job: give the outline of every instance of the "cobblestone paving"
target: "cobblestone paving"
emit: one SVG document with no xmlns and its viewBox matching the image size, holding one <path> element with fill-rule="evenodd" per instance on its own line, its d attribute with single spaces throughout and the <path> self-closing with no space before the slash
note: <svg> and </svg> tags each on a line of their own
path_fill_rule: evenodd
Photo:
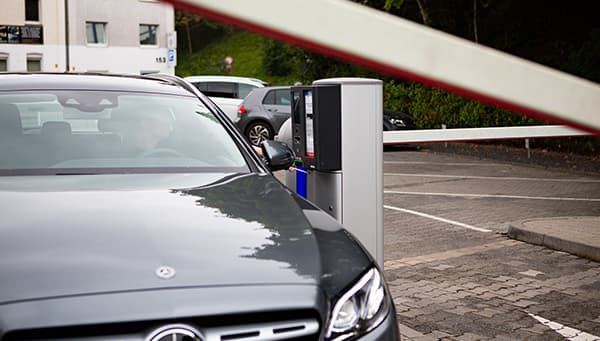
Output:
<svg viewBox="0 0 600 341">
<path fill-rule="evenodd" d="M 395 304 L 404 340 L 600 340 L 600 264 L 565 253 L 509 239 L 504 233 L 508 222 L 529 218 L 575 215 L 600 215 L 600 202 L 571 202 L 540 200 L 399 195 L 387 192 L 384 197 L 384 205 L 409 209 L 494 231 L 486 233 L 467 229 L 445 222 L 388 209 L 384 209 L 385 249 L 384 269 Z M 444 169 L 456 175 L 477 175 L 511 177 L 520 176 L 544 178 L 580 178 L 576 175 L 466 158 L 419 152 L 385 153 L 385 190 L 436 192 L 511 194 L 530 196 L 600 198 L 600 182 L 570 183 L 531 181 L 497 181 L 466 179 L 446 179 L 389 175 L 393 173 L 445 174 Z"/>
</svg>

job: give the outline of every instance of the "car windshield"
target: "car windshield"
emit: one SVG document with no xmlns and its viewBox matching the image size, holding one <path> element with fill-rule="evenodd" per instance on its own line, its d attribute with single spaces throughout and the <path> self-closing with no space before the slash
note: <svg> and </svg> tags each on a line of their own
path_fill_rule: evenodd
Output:
<svg viewBox="0 0 600 341">
<path fill-rule="evenodd" d="M 0 175 L 135 173 L 168 172 L 249 172 L 248 165 L 234 141 L 220 121 L 197 98 L 180 96 L 143 93 L 100 91 L 37 91 L 0 92 Z"/>
</svg>

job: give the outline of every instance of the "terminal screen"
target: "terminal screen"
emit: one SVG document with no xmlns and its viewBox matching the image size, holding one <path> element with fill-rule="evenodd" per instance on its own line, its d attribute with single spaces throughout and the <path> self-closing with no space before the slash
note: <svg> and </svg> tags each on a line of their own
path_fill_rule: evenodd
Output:
<svg viewBox="0 0 600 341">
<path fill-rule="evenodd" d="M 313 113 L 313 105 L 312 90 L 304 90 L 305 118 L 305 123 L 306 145 L 306 155 L 310 157 L 314 157 L 314 136 Z"/>
</svg>

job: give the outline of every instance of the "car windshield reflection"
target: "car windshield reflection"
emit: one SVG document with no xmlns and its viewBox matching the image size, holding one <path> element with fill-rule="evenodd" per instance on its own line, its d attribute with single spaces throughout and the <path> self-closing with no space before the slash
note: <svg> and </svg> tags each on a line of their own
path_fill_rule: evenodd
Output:
<svg viewBox="0 0 600 341">
<path fill-rule="evenodd" d="M 221 123 L 198 99 L 190 97 L 126 92 L 94 91 L 36 91 L 0 93 L 0 175 L 53 174 L 139 173 L 185 171 L 195 172 L 218 171 L 241 173 L 249 170 L 241 153 Z"/>
</svg>

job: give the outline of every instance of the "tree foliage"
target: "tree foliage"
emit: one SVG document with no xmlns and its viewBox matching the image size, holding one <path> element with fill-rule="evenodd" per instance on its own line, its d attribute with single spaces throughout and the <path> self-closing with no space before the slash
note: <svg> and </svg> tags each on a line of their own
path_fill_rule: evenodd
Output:
<svg viewBox="0 0 600 341">
<path fill-rule="evenodd" d="M 276 40 L 271 40 L 267 42 L 265 49 L 264 64 L 265 70 L 270 74 L 276 76 L 283 76 L 291 74 L 293 72 L 295 67 L 298 62 L 298 58 L 295 56 L 299 53 L 299 49 L 295 48 L 294 47 Z"/>
<path fill-rule="evenodd" d="M 457 36 L 596 82 L 600 82 L 600 65 L 597 61 L 600 54 L 600 22 L 595 17 L 595 4 L 591 2 L 579 2 L 572 4 L 556 1 L 486 0 L 354 0 L 354 1 Z M 385 80 L 384 93 L 384 104 L 386 108 L 412 114 L 419 128 L 439 128 L 443 124 L 449 128 L 527 125 L 548 123 L 507 110 L 468 99 L 437 89 L 366 71 L 361 74 Z M 304 74 L 310 79 L 350 75 L 361 76 L 360 68 L 323 56 L 312 56 L 309 71 Z M 595 153 L 600 149 L 600 143 L 597 138 L 574 138 L 563 144 L 544 140 L 545 145 L 569 151 L 577 150 L 586 154 Z"/>
<path fill-rule="evenodd" d="M 213 41 L 222 37 L 226 34 L 232 31 L 231 27 L 213 22 L 195 14 L 180 10 L 175 10 L 175 28 L 178 33 L 178 54 L 191 54 L 195 51 L 204 47 Z"/>
</svg>

